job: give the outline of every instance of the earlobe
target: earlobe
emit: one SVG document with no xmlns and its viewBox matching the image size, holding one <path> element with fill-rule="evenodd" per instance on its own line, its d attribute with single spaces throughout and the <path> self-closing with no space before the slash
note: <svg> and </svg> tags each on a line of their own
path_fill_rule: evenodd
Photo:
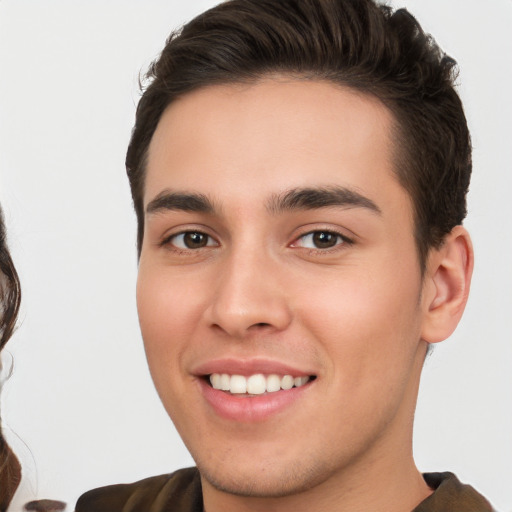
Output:
<svg viewBox="0 0 512 512">
<path fill-rule="evenodd" d="M 424 313 L 422 329 L 422 339 L 430 344 L 442 341 L 451 335 L 460 320 L 467 302 L 473 268 L 474 255 L 471 240 L 467 230 L 461 226 L 456 226 L 446 238 L 443 244 L 439 249 L 431 250 L 428 260 L 425 279 L 423 303 Z"/>
</svg>

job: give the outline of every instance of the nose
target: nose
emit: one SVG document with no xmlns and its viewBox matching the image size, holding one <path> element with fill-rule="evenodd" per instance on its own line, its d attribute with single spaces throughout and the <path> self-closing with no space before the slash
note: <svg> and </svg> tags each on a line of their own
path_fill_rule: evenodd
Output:
<svg viewBox="0 0 512 512">
<path fill-rule="evenodd" d="M 232 338 L 243 339 L 248 337 L 252 334 L 260 331 L 275 332 L 285 330 L 291 322 L 292 316 L 290 306 L 283 283 L 282 272 L 277 262 L 267 255 L 254 252 L 247 254 L 233 254 L 223 262 L 222 268 L 217 277 L 215 289 L 212 290 L 212 298 L 211 303 L 206 313 L 208 321 L 211 327 L 221 330 Z"/>
</svg>

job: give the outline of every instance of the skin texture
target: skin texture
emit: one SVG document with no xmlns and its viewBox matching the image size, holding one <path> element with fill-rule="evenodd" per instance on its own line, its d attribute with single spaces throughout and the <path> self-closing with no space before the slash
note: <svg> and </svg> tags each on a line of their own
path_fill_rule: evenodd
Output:
<svg viewBox="0 0 512 512">
<path fill-rule="evenodd" d="M 201 471 L 206 510 L 364 510 L 409 511 L 431 492 L 414 466 L 412 455 L 412 425 L 419 380 L 428 342 L 443 340 L 455 328 L 465 304 L 472 264 L 471 246 L 467 233 L 458 226 L 441 249 L 430 254 L 425 275 L 421 276 L 413 234 L 411 199 L 393 175 L 392 115 L 377 99 L 326 83 L 294 80 L 281 77 L 246 85 L 213 86 L 190 93 L 171 105 L 162 117 L 149 148 L 145 196 L 145 206 L 168 193 L 192 193 L 207 197 L 212 205 L 208 212 L 159 207 L 148 213 L 140 261 L 137 296 L 141 329 L 151 372 L 162 401 Z M 261 421 L 236 421 L 219 416 L 204 398 L 196 368 L 223 357 L 243 361 L 259 358 L 280 362 L 316 377 L 291 405 Z M 330 189 L 341 186 L 371 201 L 379 211 L 360 204 L 275 209 L 276 200 L 294 189 Z M 179 233 L 198 231 L 207 235 L 205 247 L 187 249 Z M 335 232 L 333 248 L 315 248 L 310 232 Z"/>
</svg>

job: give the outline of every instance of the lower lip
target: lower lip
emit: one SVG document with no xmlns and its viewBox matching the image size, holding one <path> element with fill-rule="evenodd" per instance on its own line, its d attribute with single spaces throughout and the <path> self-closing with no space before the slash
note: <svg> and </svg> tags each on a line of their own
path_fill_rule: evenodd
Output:
<svg viewBox="0 0 512 512">
<path fill-rule="evenodd" d="M 248 423 L 263 421 L 283 411 L 298 401 L 309 388 L 312 382 L 296 388 L 253 396 L 233 395 L 227 392 L 214 389 L 203 379 L 198 379 L 202 394 L 208 403 L 219 417 L 233 421 Z"/>
</svg>

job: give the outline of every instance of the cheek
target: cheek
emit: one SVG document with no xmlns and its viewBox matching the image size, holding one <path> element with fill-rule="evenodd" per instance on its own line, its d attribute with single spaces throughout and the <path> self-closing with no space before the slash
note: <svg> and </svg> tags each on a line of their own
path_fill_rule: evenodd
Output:
<svg viewBox="0 0 512 512">
<path fill-rule="evenodd" d="M 420 290 L 418 274 L 413 266 L 398 265 L 396 269 L 367 266 L 365 272 L 352 271 L 333 276 L 322 283 L 304 283 L 304 288 L 309 290 L 308 294 L 302 293 L 308 299 L 300 305 L 300 315 L 306 327 L 321 343 L 331 365 L 331 371 L 336 374 L 336 378 L 342 380 L 346 388 L 359 389 L 373 383 L 391 381 L 395 378 L 404 378 L 414 357 L 420 335 L 420 312 L 418 304 Z"/>
<path fill-rule="evenodd" d="M 197 301 L 193 301 L 194 293 L 189 288 L 181 286 L 170 276 L 165 276 L 165 271 L 153 272 L 140 267 L 137 285 L 137 304 L 140 326 L 149 365 L 156 385 L 160 374 L 168 374 L 167 369 L 176 368 L 181 358 L 185 345 L 184 340 L 190 339 L 190 334 L 197 322 Z"/>
</svg>

